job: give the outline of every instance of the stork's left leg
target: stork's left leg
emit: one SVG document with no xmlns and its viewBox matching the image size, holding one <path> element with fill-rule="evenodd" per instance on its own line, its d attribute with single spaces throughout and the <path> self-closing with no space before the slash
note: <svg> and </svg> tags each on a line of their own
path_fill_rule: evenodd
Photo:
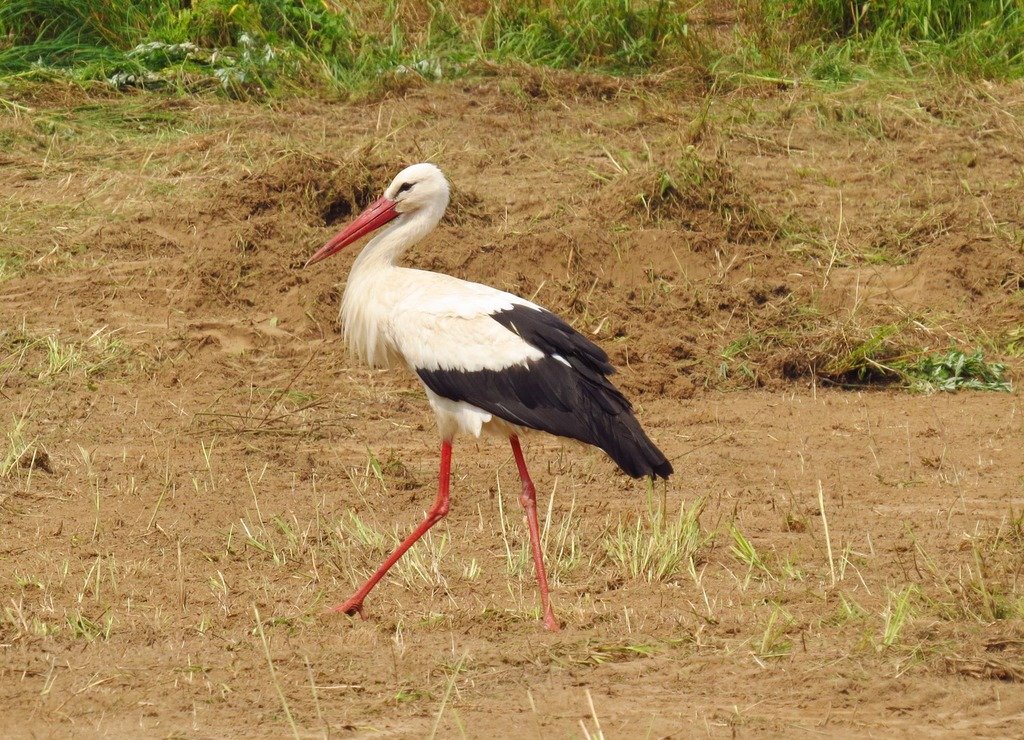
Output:
<svg viewBox="0 0 1024 740">
<path fill-rule="evenodd" d="M 554 615 L 550 602 L 548 584 L 543 559 L 538 521 L 535 488 L 528 471 L 517 435 L 510 435 L 510 442 L 518 469 L 522 484 L 522 492 L 520 500 L 526 512 L 534 563 L 541 596 L 542 609 L 544 613 L 543 619 L 545 628 L 551 631 L 558 631 L 560 626 Z"/>
</svg>

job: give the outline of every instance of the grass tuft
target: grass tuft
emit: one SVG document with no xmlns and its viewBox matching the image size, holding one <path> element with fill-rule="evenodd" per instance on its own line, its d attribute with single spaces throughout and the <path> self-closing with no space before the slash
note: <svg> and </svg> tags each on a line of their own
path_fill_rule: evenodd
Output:
<svg viewBox="0 0 1024 740">
<path fill-rule="evenodd" d="M 650 582 L 671 580 L 685 573 L 693 573 L 700 548 L 708 539 L 701 529 L 699 519 L 704 507 L 703 500 L 689 506 L 681 502 L 677 516 L 673 518 L 666 513 L 664 505 L 649 503 L 647 517 L 628 524 L 620 520 L 614 531 L 603 540 L 603 547 L 610 560 L 626 577 Z"/>
<path fill-rule="evenodd" d="M 748 571 L 744 586 L 745 587 L 755 572 L 759 578 L 774 580 L 775 576 L 765 560 L 750 541 L 734 523 L 730 528 L 730 534 L 733 541 L 730 551 L 740 562 L 747 566 Z"/>
<path fill-rule="evenodd" d="M 889 648 L 897 644 L 902 633 L 908 621 L 912 618 L 914 602 L 921 592 L 916 585 L 909 585 L 899 591 L 889 591 L 887 607 L 883 613 L 883 632 L 880 647 Z"/>
<path fill-rule="evenodd" d="M 35 439 L 27 434 L 27 417 L 24 413 L 21 417 L 13 417 L 10 425 L 4 432 L 7 442 L 7 450 L 0 462 L 0 478 L 8 478 L 21 467 L 31 467 L 39 453 L 35 443 Z"/>
</svg>

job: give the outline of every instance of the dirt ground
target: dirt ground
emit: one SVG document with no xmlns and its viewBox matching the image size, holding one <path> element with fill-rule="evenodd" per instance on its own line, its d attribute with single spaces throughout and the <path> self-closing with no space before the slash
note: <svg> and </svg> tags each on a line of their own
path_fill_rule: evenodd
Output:
<svg viewBox="0 0 1024 740">
<path fill-rule="evenodd" d="M 296 99 L 271 105 L 37 86 L 6 90 L 0 116 L 1 269 L 0 421 L 8 450 L 0 489 L 0 725 L 5 736 L 140 734 L 148 736 L 582 736 L 1019 734 L 1024 715 L 1024 425 L 1018 381 L 1024 307 L 1024 87 L 857 85 L 836 92 L 763 86 L 722 93 L 690 84 L 611 83 L 600 78 L 512 71 L 475 81 L 416 86 L 355 104 Z M 600 451 L 538 435 L 525 440 L 540 496 L 560 634 L 543 632 L 510 453 L 498 439 L 456 442 L 451 515 L 366 600 L 366 620 L 322 614 L 349 594 L 429 506 L 435 492 L 438 437 L 421 389 L 407 374 L 367 370 L 348 358 L 335 324 L 342 286 L 356 249 L 306 271 L 301 263 L 409 162 L 437 161 L 455 188 L 449 216 L 407 262 L 512 290 L 556 310 L 607 348 L 647 430 L 675 464 L 676 476 L 653 489 L 620 474 Z M 925 347 L 979 347 L 1011 369 L 1013 393 L 914 393 L 892 386 L 827 382 L 828 346 L 888 322 Z M 618 535 L 645 547 L 679 511 L 700 515 L 691 560 L 650 581 L 610 554 Z"/>
</svg>

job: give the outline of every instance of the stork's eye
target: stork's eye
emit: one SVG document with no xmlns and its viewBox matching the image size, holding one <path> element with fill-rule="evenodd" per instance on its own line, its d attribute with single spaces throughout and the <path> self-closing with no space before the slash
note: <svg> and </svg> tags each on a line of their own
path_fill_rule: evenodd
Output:
<svg viewBox="0 0 1024 740">
<path fill-rule="evenodd" d="M 397 191 L 396 195 L 400 194 L 409 190 L 413 187 L 414 183 L 407 182 L 400 185 Z"/>
</svg>

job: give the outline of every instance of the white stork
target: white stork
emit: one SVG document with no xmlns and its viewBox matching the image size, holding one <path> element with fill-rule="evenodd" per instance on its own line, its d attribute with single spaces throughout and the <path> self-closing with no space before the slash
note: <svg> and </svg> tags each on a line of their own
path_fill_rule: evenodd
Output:
<svg viewBox="0 0 1024 740">
<path fill-rule="evenodd" d="M 536 429 L 601 447 L 630 477 L 669 476 L 674 470 L 662 452 L 651 442 L 632 413 L 631 404 L 607 378 L 615 371 L 605 352 L 554 314 L 518 296 L 442 274 L 397 266 L 404 251 L 428 235 L 441 220 L 449 201 L 449 184 L 437 166 L 420 162 L 401 171 L 378 200 L 307 260 L 306 266 L 320 261 L 388 223 L 363 249 L 351 268 L 341 307 L 344 336 L 353 353 L 374 368 L 403 364 L 420 378 L 437 420 L 441 441 L 438 495 L 426 518 L 352 597 L 331 611 L 361 615 L 365 597 L 393 565 L 421 536 L 448 513 L 452 440 L 460 432 L 479 437 L 484 429 L 508 436 L 522 483 L 521 502 L 525 509 L 546 629 L 559 630 L 550 602 L 540 540 L 535 491 L 517 437 L 524 429 Z"/>
</svg>

